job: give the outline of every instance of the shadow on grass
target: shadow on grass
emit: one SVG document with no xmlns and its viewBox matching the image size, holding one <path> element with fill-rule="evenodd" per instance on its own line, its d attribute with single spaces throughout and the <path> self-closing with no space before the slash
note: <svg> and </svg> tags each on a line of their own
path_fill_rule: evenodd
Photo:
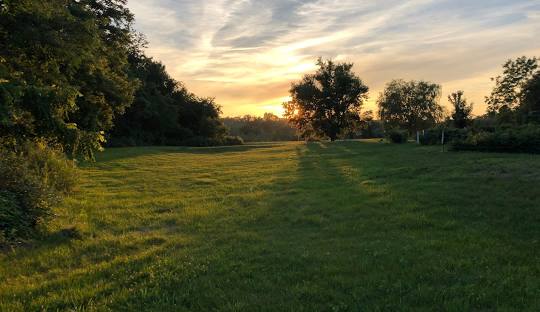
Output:
<svg viewBox="0 0 540 312">
<path fill-rule="evenodd" d="M 236 298 L 243 308 L 250 309 L 262 304 L 270 304 L 268 310 L 337 310 L 424 309 L 487 310 L 512 308 L 527 309 L 540 304 L 533 285 L 540 286 L 534 276 L 538 269 L 535 238 L 540 234 L 534 222 L 523 222 L 537 218 L 538 210 L 520 198 L 507 179 L 490 186 L 487 178 L 474 178 L 475 162 L 484 162 L 486 155 L 473 154 L 441 154 L 438 150 L 412 146 L 381 145 L 377 146 L 355 146 L 356 142 L 333 143 L 311 143 L 298 147 L 298 166 L 295 177 L 287 183 L 268 186 L 268 194 L 262 199 L 268 203 L 252 211 L 250 218 L 239 219 L 236 228 L 241 229 L 242 235 L 229 237 L 228 242 L 236 242 L 229 252 L 215 260 L 221 268 L 212 273 L 233 271 L 243 278 L 234 278 L 221 287 L 225 297 Z M 505 166 L 500 160 L 512 161 L 504 155 L 494 155 L 494 163 Z M 508 190 L 508 194 L 493 194 L 493 187 Z M 256 290 L 241 288 L 244 283 L 257 286 Z M 204 293 L 204 287 L 196 289 Z M 274 301 L 261 299 L 271 297 Z"/>
<path fill-rule="evenodd" d="M 538 307 L 535 273 L 538 269 L 534 237 L 525 240 L 513 226 L 520 220 L 539 210 L 516 211 L 498 211 L 495 206 L 502 195 L 490 196 L 489 187 L 464 184 L 464 179 L 472 179 L 473 184 L 486 183 L 486 178 L 467 175 L 467 168 L 485 160 L 476 155 L 451 154 L 441 155 L 433 151 L 407 146 L 365 145 L 353 142 L 297 144 L 295 161 L 275 172 L 271 184 L 255 186 L 259 193 L 242 188 L 223 195 L 222 205 L 194 222 L 172 227 L 164 223 L 126 246 L 113 242 L 106 246 L 86 245 L 84 252 L 99 260 L 87 271 L 80 270 L 67 281 L 61 276 L 33 289 L 21 289 L 12 295 L 22 301 L 30 296 L 42 300 L 70 284 L 77 289 L 67 298 L 58 293 L 46 309 L 102 309 L 171 311 L 176 310 L 350 311 L 361 310 L 469 310 L 524 309 Z M 510 187 L 511 182 L 494 181 L 495 188 Z M 180 244 L 174 237 L 189 235 L 190 242 Z M 35 300 L 24 308 L 39 309 L 39 300 Z M 526 234 L 538 237 L 538 229 L 530 229 Z M 469 197 L 475 193 L 479 197 L 461 198 L 460 192 Z M 510 188 L 508 195 L 519 194 Z M 82 260 L 77 264 L 83 267 L 86 262 Z"/>
<path fill-rule="evenodd" d="M 261 143 L 257 144 L 249 144 L 234 146 L 201 147 L 186 147 L 164 146 L 133 147 L 119 148 L 107 148 L 104 152 L 97 155 L 96 160 L 98 162 L 105 162 L 114 161 L 122 159 L 132 158 L 144 156 L 149 156 L 167 153 L 199 154 L 212 154 L 235 153 L 239 153 L 262 149 L 269 149 L 284 145 L 284 143 Z M 91 165 L 91 163 L 84 163 L 83 166 Z"/>
<path fill-rule="evenodd" d="M 70 227 L 51 232 L 44 230 L 34 234 L 30 239 L 7 245 L 0 246 L 0 254 L 11 255 L 18 254 L 18 258 L 23 258 L 29 254 L 36 252 L 40 250 L 45 250 L 67 244 L 74 240 L 83 240 L 83 234 L 77 229 L 73 227 Z"/>
</svg>

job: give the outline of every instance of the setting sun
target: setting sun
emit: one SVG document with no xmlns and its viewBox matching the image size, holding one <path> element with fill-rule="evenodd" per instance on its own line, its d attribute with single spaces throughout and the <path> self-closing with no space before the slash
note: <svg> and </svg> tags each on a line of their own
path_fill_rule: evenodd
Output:
<svg viewBox="0 0 540 312">
<path fill-rule="evenodd" d="M 182 312 L 377 311 L 540 311 L 540 0 L 0 0 L 0 311 L 178 311 Z"/>
<path fill-rule="evenodd" d="M 260 115 L 267 110 L 278 113 L 282 111 L 277 99 L 288 95 L 290 84 L 313 70 L 318 57 L 354 62 L 354 70 L 370 87 L 370 99 L 365 108 L 373 110 L 376 98 L 386 82 L 393 78 L 426 79 L 442 85 L 445 96 L 457 88 L 463 89 L 475 104 L 474 113 L 481 114 L 485 111 L 484 99 L 491 86 L 489 78 L 494 76 L 503 61 L 511 57 L 537 54 L 540 50 L 537 38 L 540 21 L 537 3 L 529 1 L 496 2 L 476 1 L 454 3 L 445 1 L 387 1 L 379 2 L 348 0 L 335 3 L 328 1 L 268 1 L 262 2 L 213 0 L 205 3 L 205 11 L 188 2 L 172 2 L 163 0 L 131 1 L 127 4 L 136 15 L 136 28 L 145 33 L 150 43 L 147 52 L 163 62 L 176 79 L 182 81 L 197 94 L 214 97 L 226 116 L 250 114 Z"/>
</svg>

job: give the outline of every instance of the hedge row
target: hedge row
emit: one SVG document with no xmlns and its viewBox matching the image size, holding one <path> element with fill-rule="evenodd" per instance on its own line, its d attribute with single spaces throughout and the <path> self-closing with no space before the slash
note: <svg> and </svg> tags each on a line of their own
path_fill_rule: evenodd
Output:
<svg viewBox="0 0 540 312">
<path fill-rule="evenodd" d="M 470 151 L 493 152 L 522 153 L 540 153 L 540 126 L 529 125 L 514 128 L 502 129 L 498 129 L 493 132 L 486 132 L 470 133 L 466 138 L 454 140 L 452 143 L 452 149 L 458 151 Z"/>
<path fill-rule="evenodd" d="M 451 141 L 457 140 L 464 139 L 468 136 L 469 132 L 464 129 L 448 128 L 445 129 L 439 128 L 435 128 L 424 131 L 424 133 L 420 135 L 420 143 L 423 145 L 437 145 L 441 144 L 442 140 L 442 133 L 444 129 L 445 142 L 446 143 L 453 142 Z"/>
</svg>

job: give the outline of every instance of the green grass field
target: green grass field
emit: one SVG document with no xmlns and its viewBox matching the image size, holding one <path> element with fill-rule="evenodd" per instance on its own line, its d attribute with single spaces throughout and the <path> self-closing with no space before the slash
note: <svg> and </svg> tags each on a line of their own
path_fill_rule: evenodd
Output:
<svg viewBox="0 0 540 312">
<path fill-rule="evenodd" d="M 222 148 L 145 148 L 109 149 L 95 163 L 82 166 L 83 183 L 79 191 L 58 208 L 48 238 L 0 255 L 0 311 L 70 310 L 101 311 L 391 311 L 401 310 L 458 311 L 483 310 L 540 310 L 540 156 L 467 153 L 441 153 L 439 148 L 362 142 L 265 144 Z M 74 227 L 80 235 L 67 230 Z"/>
</svg>

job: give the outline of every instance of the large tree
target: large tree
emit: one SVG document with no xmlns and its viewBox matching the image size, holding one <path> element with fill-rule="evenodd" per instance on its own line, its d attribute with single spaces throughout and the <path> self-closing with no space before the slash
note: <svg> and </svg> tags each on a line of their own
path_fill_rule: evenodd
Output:
<svg viewBox="0 0 540 312">
<path fill-rule="evenodd" d="M 131 104 L 137 84 L 128 74 L 127 54 L 132 42 L 133 34 L 131 28 L 133 17 L 125 7 L 125 0 L 2 0 L 0 4 L 0 99 L 2 103 L 0 110 L 0 137 L 12 141 L 40 138 L 59 144 L 70 154 L 91 157 L 93 151 L 100 148 L 104 138 L 103 134 L 112 127 L 114 118 L 122 113 Z"/>
<path fill-rule="evenodd" d="M 528 83 L 534 76 L 539 74 L 538 67 L 538 59 L 534 57 L 530 58 L 524 56 L 518 58 L 515 60 L 508 60 L 503 66 L 503 75 L 491 79 L 495 82 L 495 86 L 490 95 L 486 99 L 489 111 L 494 112 L 513 110 L 519 108 L 523 101 L 524 92 Z"/>
<path fill-rule="evenodd" d="M 451 104 L 453 109 L 452 116 L 453 123 L 456 128 L 464 128 L 468 126 L 472 121 L 472 116 L 473 104 L 468 104 L 463 91 L 460 90 L 453 93 L 448 96 L 448 100 Z"/>
<path fill-rule="evenodd" d="M 332 141 L 336 140 L 343 131 L 360 119 L 360 110 L 364 101 L 367 97 L 369 89 L 352 70 L 353 63 L 336 63 L 330 60 L 326 61 L 319 59 L 317 63 L 319 69 L 313 74 L 305 75 L 301 81 L 292 84 L 290 91 L 292 100 L 284 104 L 286 118 L 305 136 L 311 133 L 323 137 L 328 137 Z"/>
<path fill-rule="evenodd" d="M 380 95 L 378 101 L 379 115 L 384 124 L 385 128 L 398 128 L 405 129 L 412 133 L 418 130 L 426 129 L 432 126 L 441 120 L 443 116 L 443 109 L 439 102 L 441 94 L 441 89 L 440 85 L 422 81 L 414 81 L 394 80 L 387 84 L 384 90 Z"/>
</svg>

